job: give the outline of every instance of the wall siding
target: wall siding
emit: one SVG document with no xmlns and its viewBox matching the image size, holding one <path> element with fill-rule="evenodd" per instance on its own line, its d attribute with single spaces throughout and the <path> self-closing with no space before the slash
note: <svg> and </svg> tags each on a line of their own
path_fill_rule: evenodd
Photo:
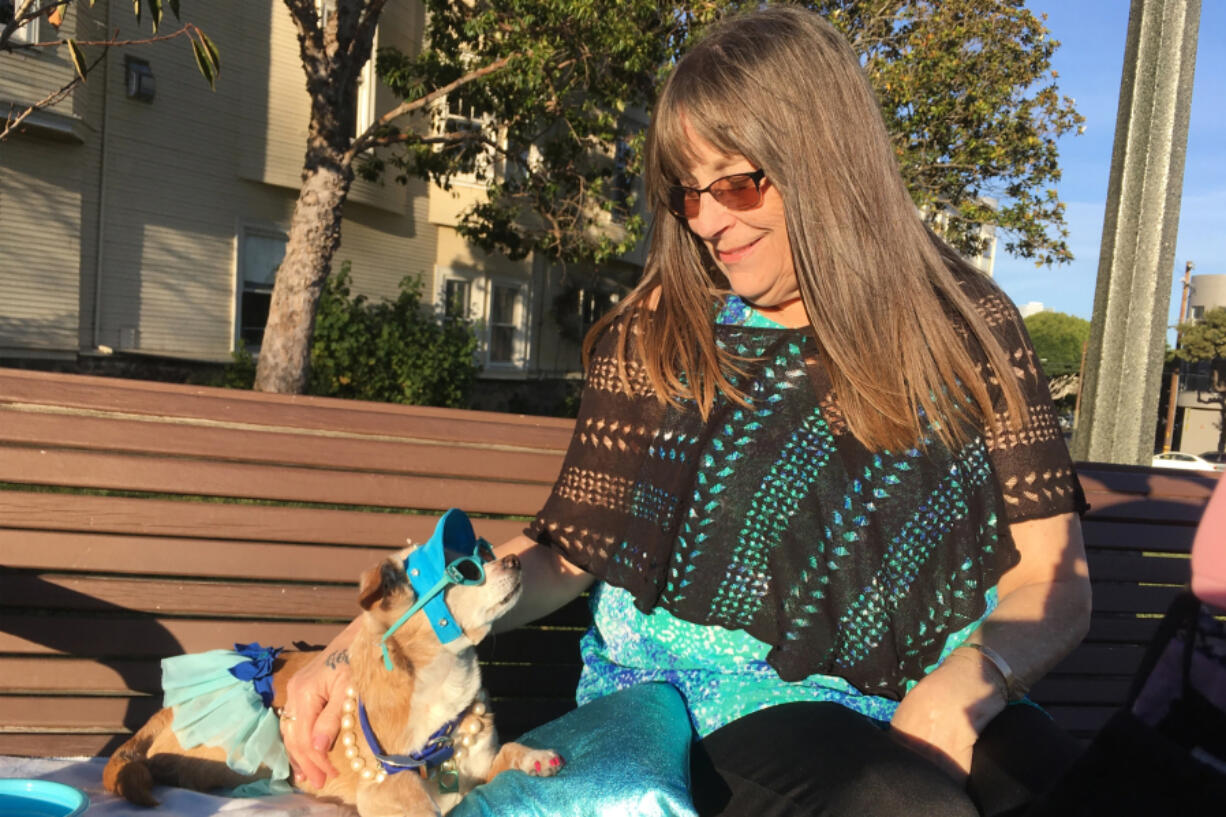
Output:
<svg viewBox="0 0 1226 817">
<path fill-rule="evenodd" d="M 77 271 L 80 257 L 79 228 L 81 213 L 79 146 L 63 143 L 46 144 L 19 136 L 5 143 L 0 155 L 0 354 L 19 346 L 41 352 L 63 352 L 76 350 L 79 300 Z M 58 173 L 42 172 L 58 166 Z"/>
</svg>

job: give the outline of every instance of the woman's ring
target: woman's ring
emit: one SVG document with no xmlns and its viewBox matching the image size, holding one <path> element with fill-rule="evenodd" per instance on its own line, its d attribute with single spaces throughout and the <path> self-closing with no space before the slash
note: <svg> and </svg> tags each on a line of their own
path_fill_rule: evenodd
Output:
<svg viewBox="0 0 1226 817">
<path fill-rule="evenodd" d="M 292 721 L 296 720 L 296 717 L 286 709 L 282 709 L 279 714 L 279 719 L 286 721 Z"/>
</svg>

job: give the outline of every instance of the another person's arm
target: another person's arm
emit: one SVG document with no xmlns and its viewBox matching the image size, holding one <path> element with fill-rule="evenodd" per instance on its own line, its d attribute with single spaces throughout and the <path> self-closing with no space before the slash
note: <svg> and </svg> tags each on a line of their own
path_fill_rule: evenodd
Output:
<svg viewBox="0 0 1226 817">
<path fill-rule="evenodd" d="M 355 619 L 314 659 L 290 679 L 287 689 L 287 704 L 283 711 L 292 715 L 292 720 L 283 716 L 282 733 L 295 775 L 318 787 L 337 772 L 326 756 L 339 731 L 345 692 L 351 681 L 347 651 L 361 622 Z M 547 615 L 575 598 L 592 584 L 593 577 L 573 565 L 558 554 L 521 535 L 496 548 L 499 557 L 514 553 L 519 556 L 522 567 L 523 592 L 517 606 L 498 622 L 497 630 L 505 631 Z"/>
<path fill-rule="evenodd" d="M 1090 588 L 1080 525 L 1077 515 L 1069 513 L 1012 524 L 1009 529 L 1022 559 L 1003 575 L 998 585 L 998 606 L 968 640 L 988 647 L 1004 659 L 1021 689 L 1028 689 L 1081 641 L 1089 627 Z M 966 647 L 956 649 L 940 666 L 914 686 L 899 705 L 891 725 L 900 738 L 958 776 L 968 774 L 974 745 L 981 731 L 1006 706 L 1006 692 L 1000 672 L 982 652 Z"/>
</svg>

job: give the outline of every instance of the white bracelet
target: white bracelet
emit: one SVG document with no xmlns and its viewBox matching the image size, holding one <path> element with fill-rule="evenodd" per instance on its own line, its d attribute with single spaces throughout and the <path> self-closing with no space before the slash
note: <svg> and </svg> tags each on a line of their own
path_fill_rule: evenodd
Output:
<svg viewBox="0 0 1226 817">
<path fill-rule="evenodd" d="M 1024 698 L 1028 690 L 1016 677 L 1007 661 L 995 650 L 983 644 L 968 641 L 959 646 L 977 650 L 995 669 L 1000 675 L 1004 682 L 1007 702 L 1014 702 Z"/>
</svg>

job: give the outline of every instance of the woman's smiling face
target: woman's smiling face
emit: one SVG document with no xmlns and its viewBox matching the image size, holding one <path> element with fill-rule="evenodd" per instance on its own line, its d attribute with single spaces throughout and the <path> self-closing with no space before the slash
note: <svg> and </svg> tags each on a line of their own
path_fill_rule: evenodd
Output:
<svg viewBox="0 0 1226 817">
<path fill-rule="evenodd" d="M 690 230 L 703 241 L 719 269 L 724 273 L 733 292 L 756 307 L 771 311 L 772 318 L 787 326 L 804 326 L 809 323 L 800 297 L 786 224 L 782 197 L 770 178 L 761 181 L 761 203 L 748 210 L 731 210 L 719 203 L 709 193 L 701 195 L 699 215 L 686 221 Z M 753 172 L 758 169 L 743 156 L 722 153 L 692 130 L 687 123 L 685 130 L 690 140 L 689 152 L 695 160 L 686 177 L 679 180 L 679 184 L 700 189 L 725 176 Z"/>
</svg>

